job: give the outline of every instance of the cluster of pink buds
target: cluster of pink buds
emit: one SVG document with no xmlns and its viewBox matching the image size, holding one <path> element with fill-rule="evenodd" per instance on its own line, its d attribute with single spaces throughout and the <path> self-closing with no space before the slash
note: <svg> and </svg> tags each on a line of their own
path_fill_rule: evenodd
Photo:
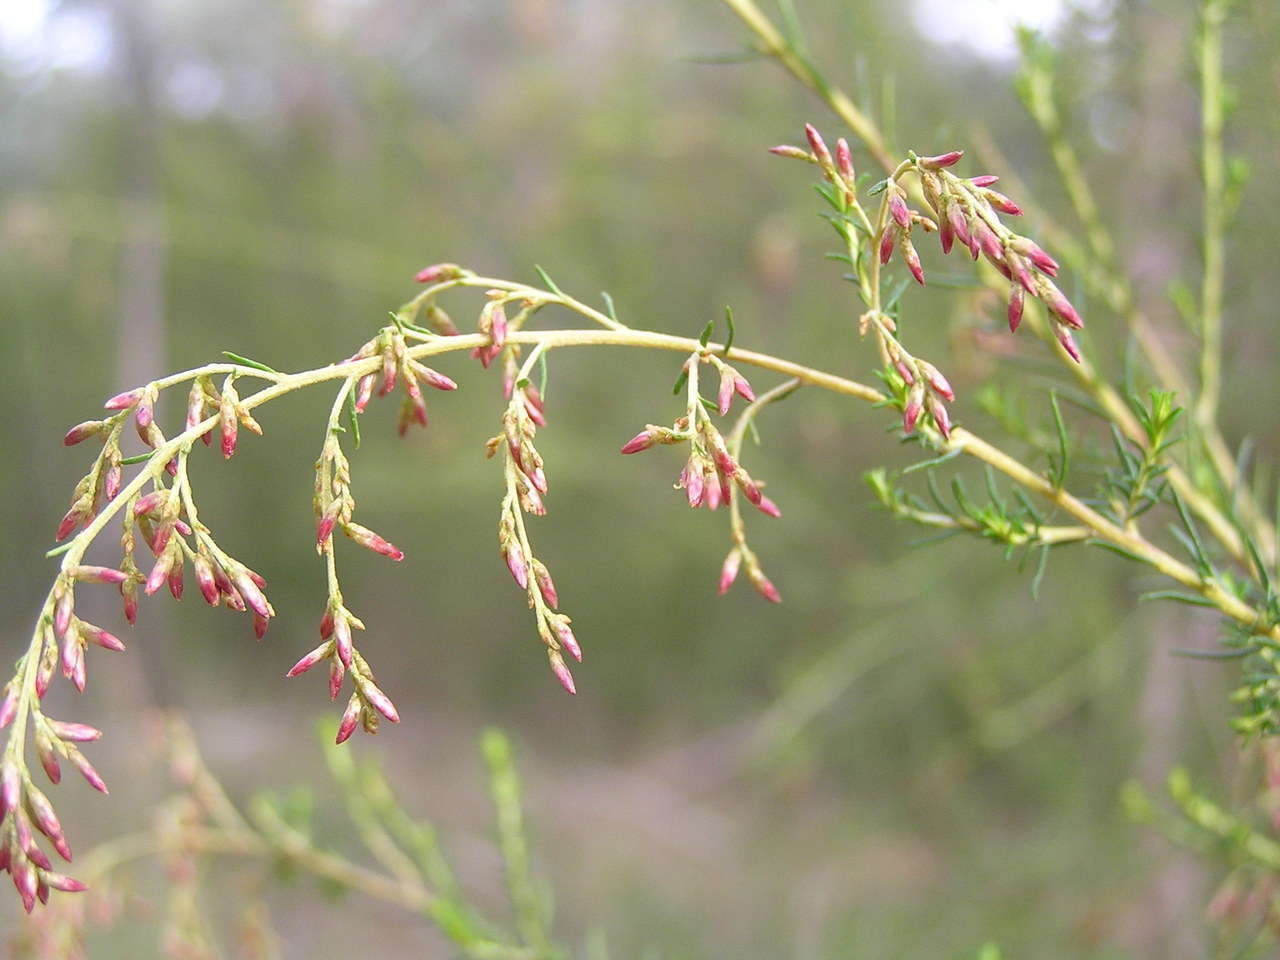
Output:
<svg viewBox="0 0 1280 960">
<path fill-rule="evenodd" d="M 727 555 L 721 569 L 717 591 L 722 595 L 726 594 L 737 578 L 741 569 L 745 567 L 749 581 L 758 593 L 770 602 L 781 603 L 781 597 L 777 588 L 764 573 L 755 554 L 744 541 L 735 545 Z"/>
<path fill-rule="evenodd" d="M 851 151 L 845 138 L 837 139 L 834 157 L 819 131 L 811 124 L 805 124 L 805 131 L 810 150 L 790 145 L 781 145 L 770 148 L 771 153 L 780 156 L 803 160 L 817 165 L 827 181 L 837 188 L 847 205 L 852 206 L 856 201 L 856 172 L 853 165 Z"/>
<path fill-rule="evenodd" d="M 398 724 L 400 717 L 393 703 L 377 684 L 371 666 L 354 646 L 352 629 L 364 630 L 364 624 L 342 605 L 341 595 L 332 595 L 320 624 L 322 643 L 299 660 L 286 675 L 290 678 L 299 676 L 325 660 L 329 663 L 329 696 L 334 701 L 340 693 L 345 676 L 350 675 L 354 688 L 340 721 L 336 739 L 337 744 L 345 742 L 359 726 L 369 734 L 376 734 L 381 718 Z"/>
<path fill-rule="evenodd" d="M 478 332 L 489 338 L 489 343 L 471 350 L 471 357 L 478 360 L 486 370 L 495 358 L 503 351 L 511 325 L 508 320 L 502 298 L 504 294 L 500 291 L 490 291 L 490 298 L 482 309 L 478 322 Z"/>
<path fill-rule="evenodd" d="M 908 435 L 914 431 L 922 413 L 927 411 L 935 427 L 944 438 L 950 438 L 951 423 L 946 403 L 955 400 L 955 394 L 946 378 L 931 364 L 900 352 L 893 360 L 894 367 L 906 386 L 906 398 L 903 409 L 903 428 Z"/>
<path fill-rule="evenodd" d="M 503 433 L 488 441 L 487 454 L 491 456 L 504 447 L 507 491 L 501 505 L 498 535 L 500 553 L 516 585 L 527 594 L 529 605 L 534 611 L 539 636 L 545 645 L 552 672 L 567 692 L 576 693 L 575 681 L 562 655 L 566 651 L 575 661 L 582 662 L 582 650 L 571 628 L 571 617 L 558 611 L 559 597 L 548 568 L 532 552 L 525 527 L 524 514 L 546 515 L 543 498 L 548 489 L 543 459 L 534 445 L 537 428 L 546 424 L 544 405 L 539 390 L 527 380 L 512 380 L 503 388 L 509 390 L 508 403 L 502 418 Z"/>
<path fill-rule="evenodd" d="M 960 150 L 933 157 L 911 157 L 912 168 L 919 176 L 923 193 L 938 220 L 940 241 L 944 253 L 949 253 L 956 241 L 966 248 L 975 261 L 982 255 L 1010 282 L 1008 320 L 1011 331 L 1016 331 L 1022 318 L 1026 294 L 1040 299 L 1047 309 L 1057 338 L 1066 352 L 1078 363 L 1080 354 L 1071 332 L 1082 328 L 1083 324 L 1078 312 L 1053 281 L 1059 271 L 1059 264 L 1032 240 L 1011 230 L 1001 221 L 1000 213 L 1015 217 L 1023 212 L 1009 197 L 991 188 L 998 178 L 990 174 L 966 179 L 954 175 L 950 169 L 963 155 Z M 886 189 L 887 194 L 900 195 L 902 188 L 891 178 Z"/>
<path fill-rule="evenodd" d="M 379 396 L 389 395 L 400 383 L 405 394 L 398 420 L 398 431 L 403 436 L 414 422 L 425 428 L 429 424 L 427 406 L 421 388 L 422 384 L 443 391 L 457 390 L 457 384 L 449 377 L 424 365 L 409 356 L 404 336 L 400 329 L 394 326 L 385 328 L 350 358 L 348 362 L 380 356 L 382 361 L 381 371 L 363 376 L 356 387 L 355 409 L 362 414 L 376 391 Z"/>
</svg>

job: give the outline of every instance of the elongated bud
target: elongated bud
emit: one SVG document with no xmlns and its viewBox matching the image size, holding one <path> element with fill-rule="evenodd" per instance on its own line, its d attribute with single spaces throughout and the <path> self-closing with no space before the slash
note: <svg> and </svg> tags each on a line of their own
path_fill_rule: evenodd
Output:
<svg viewBox="0 0 1280 960">
<path fill-rule="evenodd" d="M 722 595 L 726 594 L 730 587 L 736 579 L 740 569 L 742 557 L 739 547 L 734 547 L 727 555 L 722 565 L 718 585 L 718 593 Z"/>
<path fill-rule="evenodd" d="M 950 384 L 937 368 L 925 361 L 920 361 L 919 366 L 932 389 L 948 401 L 954 401 L 955 395 Z"/>
<path fill-rule="evenodd" d="M 761 596 L 773 603 L 781 603 L 780 594 L 776 587 L 756 564 L 751 564 L 748 568 L 748 576 L 753 586 Z"/>
<path fill-rule="evenodd" d="M 341 663 L 347 668 L 351 668 L 353 657 L 353 642 L 350 623 L 346 615 L 335 615 L 333 641 Z"/>
<path fill-rule="evenodd" d="M 623 454 L 632 454 L 649 449 L 655 445 L 657 441 L 653 431 L 647 428 L 646 430 L 639 433 L 625 444 L 622 447 L 620 451 Z"/>
<path fill-rule="evenodd" d="M 1052 282 L 1041 278 L 1041 296 L 1051 312 L 1065 324 L 1074 329 L 1079 329 L 1083 328 L 1083 322 L 1075 308 L 1061 291 Z"/>
<path fill-rule="evenodd" d="M 423 381 L 433 388 L 442 391 L 452 391 L 457 389 L 457 383 L 449 377 L 419 363 L 414 361 L 411 368 L 421 377 Z"/>
<path fill-rule="evenodd" d="M 887 264 L 891 258 L 894 249 L 897 232 L 894 226 L 891 224 L 886 226 L 881 236 L 879 246 L 879 257 L 882 265 Z"/>
<path fill-rule="evenodd" d="M 35 741 L 38 756 L 41 764 L 50 782 L 57 786 L 61 780 L 61 771 L 52 741 L 46 733 L 38 727 L 36 732 Z"/>
<path fill-rule="evenodd" d="M 0 767 L 0 819 L 12 811 L 18 810 L 21 781 L 18 766 L 11 761 L 5 761 Z"/>
<path fill-rule="evenodd" d="M 1060 324 L 1054 323 L 1055 335 L 1063 348 L 1074 361 L 1078 363 L 1081 361 L 1081 354 L 1071 334 L 1065 327 Z"/>
<path fill-rule="evenodd" d="M 546 604 L 554 610 L 558 605 L 558 595 L 547 567 L 540 561 L 535 559 L 532 564 L 535 581 Z"/>
<path fill-rule="evenodd" d="M 361 378 L 358 385 L 355 406 L 358 413 L 364 412 L 372 396 L 376 378 L 374 374 L 370 374 Z"/>
<path fill-rule="evenodd" d="M 906 203 L 905 194 L 895 183 L 891 183 L 887 192 L 887 202 L 889 213 L 901 230 L 907 230 L 911 224 L 911 218 L 910 211 Z"/>
<path fill-rule="evenodd" d="M 935 170 L 951 166 L 958 162 L 963 156 L 963 150 L 955 150 L 940 155 L 918 158 L 917 163 L 926 169 Z"/>
<path fill-rule="evenodd" d="M 104 473 L 104 480 L 103 487 L 105 496 L 109 500 L 114 500 L 118 494 L 122 484 L 122 468 L 119 462 L 113 461 Z"/>
<path fill-rule="evenodd" d="M 87 759 L 75 747 L 68 747 L 68 757 L 89 784 L 93 788 L 104 794 L 109 793 L 105 783 Z"/>
<path fill-rule="evenodd" d="M 900 242 L 900 246 L 903 258 L 913 278 L 921 285 L 925 285 L 925 278 L 920 259 L 907 234 L 903 233 Z"/>
<path fill-rule="evenodd" d="M 761 495 L 760 500 L 754 504 L 758 510 L 768 516 L 775 518 L 781 518 L 781 513 L 780 508 L 767 496 Z"/>
<path fill-rule="evenodd" d="M 55 872 L 45 871 L 43 878 L 44 882 L 50 887 L 59 891 L 72 893 L 85 891 L 89 888 L 81 881 Z"/>
<path fill-rule="evenodd" d="M 1016 332 L 1020 324 L 1024 310 L 1025 296 L 1023 288 L 1019 283 L 1011 284 L 1008 306 L 1008 324 L 1011 332 Z"/>
<path fill-rule="evenodd" d="M 247 570 L 243 570 L 233 577 L 235 585 L 246 605 L 256 614 L 264 618 L 269 618 L 273 612 L 264 594 Z"/>
<path fill-rule="evenodd" d="M 87 724 L 54 720 L 50 720 L 49 724 L 54 733 L 61 739 L 82 742 L 96 741 L 102 737 L 102 731 Z"/>
<path fill-rule="evenodd" d="M 819 164 L 826 170 L 834 169 L 832 157 L 819 131 L 811 124 L 806 123 L 805 128 L 806 137 L 814 156 Z"/>
<path fill-rule="evenodd" d="M 353 673 L 353 677 L 356 681 L 358 689 L 364 700 L 390 722 L 399 724 L 400 720 L 398 712 L 392 701 L 372 680 L 362 674 Z"/>
<path fill-rule="evenodd" d="M 799 147 L 788 145 L 779 145 L 768 148 L 768 151 L 774 155 L 814 162 L 814 159 L 809 152 Z"/>
<path fill-rule="evenodd" d="M 14 682 L 11 681 L 5 686 L 3 700 L 0 700 L 0 729 L 6 728 L 13 720 L 16 714 L 18 698 Z"/>
<path fill-rule="evenodd" d="M 105 421 L 96 420 L 83 422 L 70 428 L 64 437 L 64 445 L 71 446 L 78 444 L 91 437 L 100 434 L 105 426 Z"/>
<path fill-rule="evenodd" d="M 461 267 L 454 263 L 438 263 L 426 267 L 419 271 L 414 277 L 415 282 L 426 284 L 447 280 L 455 279 L 461 276 L 463 272 Z"/>
<path fill-rule="evenodd" d="M 857 180 L 848 143 L 844 138 L 839 138 L 836 143 L 836 166 L 841 176 L 851 188 Z"/>
<path fill-rule="evenodd" d="M 557 679 L 568 693 L 576 695 L 576 689 L 572 675 L 563 659 L 558 652 L 551 650 L 548 655 L 551 668 Z"/>
<path fill-rule="evenodd" d="M 316 544 L 318 549 L 322 549 L 330 539 L 341 512 L 342 504 L 340 500 L 335 499 L 330 504 L 318 522 L 317 527 Z"/>
<path fill-rule="evenodd" d="M 333 648 L 333 643 L 326 641 L 315 648 L 296 662 L 286 675 L 287 678 L 294 678 L 308 671 L 313 667 L 328 657 Z"/>
<path fill-rule="evenodd" d="M 121 393 L 111 398 L 104 403 L 104 408 L 110 410 L 122 410 L 131 408 L 140 400 L 144 392 L 142 388 L 135 389 Z"/>
<path fill-rule="evenodd" d="M 951 430 L 951 424 L 946 405 L 930 396 L 928 404 L 931 416 L 936 427 L 945 439 L 949 439 Z"/>
<path fill-rule="evenodd" d="M 981 194 L 992 207 L 1011 216 L 1018 216 L 1023 214 L 1022 208 L 1008 197 L 997 191 L 987 189 Z"/>
<path fill-rule="evenodd" d="M 199 588 L 206 603 L 212 606 L 218 606 L 220 596 L 210 561 L 206 556 L 198 553 L 193 562 L 194 573 Z"/>
<path fill-rule="evenodd" d="M 503 547 L 504 559 L 513 578 L 521 589 L 528 589 L 528 566 L 525 560 L 523 552 L 518 542 L 512 540 Z"/>
<path fill-rule="evenodd" d="M 1003 247 L 994 232 L 982 220 L 976 220 L 972 234 L 978 246 L 993 262 L 999 265 L 1003 257 Z"/>
<path fill-rule="evenodd" d="M 924 388 L 922 382 L 915 382 L 909 391 L 903 414 L 903 428 L 906 433 L 911 434 L 915 429 L 923 408 L 924 396 Z"/>
<path fill-rule="evenodd" d="M 365 548 L 399 562 L 404 559 L 404 553 L 393 544 L 374 532 L 356 523 L 347 523 L 342 527 L 347 536 Z"/>
<path fill-rule="evenodd" d="M 80 637 L 104 649 L 114 652 L 124 652 L 126 648 L 124 643 L 113 634 L 100 627 L 84 621 L 80 621 L 77 626 Z"/>
<path fill-rule="evenodd" d="M 745 378 L 740 375 L 735 375 L 734 380 L 734 388 L 736 393 L 748 402 L 752 402 L 757 398 L 751 385 Z"/>
<path fill-rule="evenodd" d="M 1010 242 L 1011 247 L 1017 252 L 1028 259 L 1038 269 L 1051 277 L 1056 277 L 1060 268 L 1058 263 L 1033 241 L 1024 237 L 1014 237 Z"/>
<path fill-rule="evenodd" d="M 350 698 L 342 716 L 335 739 L 335 743 L 340 744 L 348 740 L 354 731 L 359 720 L 362 704 L 358 693 L 353 693 Z"/>
<path fill-rule="evenodd" d="M 236 413 L 233 399 L 224 391 L 220 408 L 221 436 L 221 451 L 225 459 L 230 459 L 234 454 L 237 448 L 239 419 Z"/>
<path fill-rule="evenodd" d="M 74 598 L 72 592 L 69 588 L 64 588 L 55 603 L 53 622 L 54 632 L 57 637 L 61 638 L 66 635 L 70 624 L 74 605 Z"/>
<path fill-rule="evenodd" d="M 71 576 L 80 581 L 113 584 L 117 585 L 124 582 L 129 577 L 124 572 L 113 568 L 98 566 L 80 565 L 71 569 Z"/>
</svg>

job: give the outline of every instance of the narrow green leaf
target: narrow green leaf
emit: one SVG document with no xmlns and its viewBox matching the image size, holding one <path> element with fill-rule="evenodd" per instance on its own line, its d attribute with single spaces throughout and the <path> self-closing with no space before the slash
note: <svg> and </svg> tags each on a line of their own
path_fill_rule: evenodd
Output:
<svg viewBox="0 0 1280 960">
<path fill-rule="evenodd" d="M 150 459 L 153 454 L 150 452 L 131 456 L 123 459 L 120 462 L 122 466 L 127 466 L 145 462 Z"/>
<path fill-rule="evenodd" d="M 699 338 L 700 345 L 705 348 L 710 339 L 715 327 L 715 321 L 710 319 L 704 328 Z"/>
<path fill-rule="evenodd" d="M 918 470 L 927 469 L 941 465 L 959 456 L 963 453 L 963 448 L 958 447 L 952 450 L 933 458 L 924 461 L 920 461 L 903 468 L 902 473 L 907 474 Z"/>
<path fill-rule="evenodd" d="M 559 296 L 564 297 L 565 295 L 540 265 L 535 264 L 534 268 L 543 283 L 547 289 Z"/>
<path fill-rule="evenodd" d="M 677 379 L 673 388 L 673 395 L 679 395 L 686 385 L 688 378 L 688 374 L 687 370 L 682 369 Z"/>
<path fill-rule="evenodd" d="M 1036 570 L 1031 582 L 1031 595 L 1034 601 L 1038 602 L 1041 587 L 1047 567 L 1048 556 L 1051 548 L 1048 544 L 1042 544 L 1039 548 L 1039 553 Z"/>
<path fill-rule="evenodd" d="M 616 322 L 620 322 L 618 319 L 613 299 L 607 291 L 601 291 L 601 296 L 605 303 L 608 316 Z"/>
<path fill-rule="evenodd" d="M 723 354 L 727 356 L 733 344 L 736 334 L 736 330 L 733 311 L 730 305 L 726 305 L 725 310 L 725 320 L 728 332 L 728 336 L 724 345 Z"/>
<path fill-rule="evenodd" d="M 359 415 L 356 408 L 355 388 L 347 390 L 346 403 L 346 408 L 347 420 L 349 425 L 355 448 L 359 450 L 361 442 L 361 437 L 359 423 Z"/>
<path fill-rule="evenodd" d="M 1065 424 L 1061 412 L 1056 390 L 1050 390 L 1050 398 L 1058 441 L 1058 463 L 1055 468 L 1054 487 L 1059 490 L 1063 489 L 1069 464 L 1069 450 Z"/>
<path fill-rule="evenodd" d="M 273 374 L 278 374 L 281 372 L 265 364 L 237 354 L 229 351 L 221 351 L 224 356 L 236 363 Z"/>
<path fill-rule="evenodd" d="M 1176 602 L 1194 606 L 1209 607 L 1216 607 L 1215 603 L 1200 595 L 1173 590 L 1157 590 L 1141 594 L 1138 599 L 1142 602 L 1161 600 Z"/>
</svg>

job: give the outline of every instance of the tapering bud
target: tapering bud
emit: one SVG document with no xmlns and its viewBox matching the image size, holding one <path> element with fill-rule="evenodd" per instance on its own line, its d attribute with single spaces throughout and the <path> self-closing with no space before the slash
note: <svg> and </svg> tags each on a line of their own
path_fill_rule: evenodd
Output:
<svg viewBox="0 0 1280 960">
<path fill-rule="evenodd" d="M 1020 324 L 1024 312 L 1025 296 L 1023 288 L 1019 283 L 1011 284 L 1008 306 L 1008 324 L 1011 332 L 1016 332 Z"/>
<path fill-rule="evenodd" d="M 69 446 L 76 445 L 93 436 L 100 434 L 106 426 L 105 422 L 100 420 L 82 422 L 70 428 L 64 437 L 64 445 Z"/>
<path fill-rule="evenodd" d="M 136 405 L 141 398 L 144 392 L 142 388 L 135 389 L 121 393 L 111 398 L 104 403 L 104 408 L 110 410 L 121 410 L 128 409 Z"/>
<path fill-rule="evenodd" d="M 926 169 L 935 170 L 952 166 L 960 160 L 963 156 L 963 151 L 959 150 L 955 150 L 940 155 L 918 158 L 917 163 Z"/>
<path fill-rule="evenodd" d="M 426 284 L 455 279 L 461 276 L 463 272 L 459 265 L 452 263 L 438 263 L 426 267 L 419 271 L 414 277 L 415 282 Z"/>
<path fill-rule="evenodd" d="M 836 164 L 838 172 L 850 187 L 856 182 L 856 175 L 849 146 L 845 138 L 839 138 L 836 143 Z"/>
<path fill-rule="evenodd" d="M 362 706 L 358 693 L 353 693 L 349 700 L 340 722 L 335 739 L 335 743 L 340 744 L 348 740 L 354 731 L 359 720 Z"/>
<path fill-rule="evenodd" d="M 811 124 L 806 123 L 805 128 L 806 137 L 812 152 L 818 163 L 826 170 L 830 170 L 834 168 L 833 160 L 826 144 L 818 130 Z"/>
<path fill-rule="evenodd" d="M 555 650 L 548 652 L 549 660 L 552 671 L 565 690 L 571 694 L 576 694 L 576 689 L 572 675 L 562 657 Z"/>
<path fill-rule="evenodd" d="M 727 555 L 722 565 L 718 585 L 718 593 L 724 595 L 736 579 L 740 569 L 742 557 L 739 547 L 734 547 Z"/>
<path fill-rule="evenodd" d="M 290 678 L 296 677 L 306 672 L 329 656 L 333 648 L 333 643 L 326 641 L 315 648 L 297 661 L 287 673 L 285 677 Z"/>
</svg>

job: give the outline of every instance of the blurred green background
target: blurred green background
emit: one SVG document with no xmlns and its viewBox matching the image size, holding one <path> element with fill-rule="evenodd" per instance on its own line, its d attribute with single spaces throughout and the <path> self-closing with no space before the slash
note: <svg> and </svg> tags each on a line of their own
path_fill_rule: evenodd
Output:
<svg viewBox="0 0 1280 960">
<path fill-rule="evenodd" d="M 1232 669 L 1171 658 L 1170 648 L 1211 645 L 1212 619 L 1134 604 L 1142 587 L 1119 557 L 1057 551 L 1039 601 L 996 549 L 958 539 L 915 550 L 918 534 L 872 508 L 862 471 L 916 455 L 895 449 L 884 414 L 807 390 L 765 414 L 749 463 L 785 511 L 780 522 L 749 516 L 751 541 L 786 602 L 768 606 L 742 582 L 724 599 L 713 588 L 728 541 L 726 516 L 689 512 L 670 488 L 680 460 L 668 449 L 625 460 L 615 450 L 643 424 L 674 418 L 674 356 L 570 350 L 552 357 L 548 427 L 538 438 L 552 481 L 549 516 L 530 528 L 587 654 L 571 701 L 551 679 L 529 615 L 494 549 L 502 471 L 481 454 L 502 410 L 496 376 L 457 356 L 438 363 L 463 389 L 433 398 L 431 430 L 397 439 L 392 402 L 374 402 L 353 467 L 361 520 L 406 549 L 402 566 L 348 549 L 340 555 L 346 598 L 370 628 L 363 645 L 405 721 L 350 748 L 379 753 L 415 812 L 433 818 L 480 903 L 501 904 L 501 879 L 476 739 L 487 724 L 509 731 L 525 778 L 537 868 L 555 892 L 558 934 L 575 947 L 605 938 L 614 957 L 692 958 L 971 957 L 989 939 L 1017 958 L 1204 956 L 1200 916 L 1215 874 L 1123 818 L 1117 791 L 1130 776 L 1157 786 L 1175 761 L 1225 784 L 1236 764 L 1224 700 Z M 61 448 L 60 434 L 117 391 L 232 350 L 290 370 L 347 357 L 412 291 L 412 273 L 437 259 L 534 282 L 535 261 L 585 301 L 607 288 L 627 324 L 691 335 L 732 303 L 739 342 L 867 380 L 874 365 L 809 187 L 809 170 L 768 156 L 766 146 L 798 139 L 806 118 L 841 133 L 822 106 L 767 62 L 712 66 L 697 59 L 739 49 L 745 31 L 712 0 L 624 3 L 605 0 L 219 0 L 20 0 L 0 14 L 0 403 L 1 651 L 20 652 L 55 565 L 41 558 L 87 455 Z M 1168 318 L 1167 284 L 1195 275 L 1198 196 L 1192 4 L 1169 2 L 965 4 L 802 0 L 815 55 L 906 146 L 929 152 L 994 142 L 1041 203 L 1071 222 L 1044 148 L 1011 91 L 1013 9 L 1041 19 L 1064 52 L 1066 112 L 1149 311 Z M 324 598 L 323 569 L 312 551 L 310 489 L 329 399 L 320 390 L 271 405 L 231 463 L 199 453 L 192 478 L 218 540 L 268 576 L 279 618 L 259 647 L 242 619 L 186 602 L 147 601 L 125 657 L 94 656 L 84 697 L 57 686 L 54 712 L 109 731 L 91 755 L 114 790 L 106 801 L 70 782 L 55 797 L 79 850 L 144 823 L 165 782 L 144 745 L 148 710 L 180 706 L 233 795 L 314 783 L 337 845 L 348 844 L 311 732 L 316 715 L 332 715 L 319 678 L 281 679 L 313 639 Z M 1229 434 L 1274 441 L 1274 178 L 1253 179 L 1231 248 Z M 268 900 L 290 957 L 450 955 L 424 923 L 357 899 L 337 906 L 305 883 L 279 884 Z M 982 377 L 1036 378 L 1043 347 L 1022 339 L 1012 360 L 975 350 L 973 332 L 999 320 L 980 294 L 910 291 L 909 340 L 953 375 L 961 421 L 988 426 L 975 400 Z M 1276 163 L 1279 13 L 1262 1 L 1243 5 L 1228 28 L 1228 69 L 1244 113 L 1228 138 L 1261 169 Z M 142 917 L 93 941 L 92 958 L 150 956 L 155 938 Z M 1125 347 L 1116 320 L 1085 302 L 1100 363 L 1118 371 Z M 123 628 L 116 605 L 85 590 L 93 619 Z M 247 890 L 235 867 L 220 872 L 228 902 Z M 445 303 L 465 327 L 479 304 L 461 297 Z M 22 922 L 6 897 L 0 927 Z"/>
</svg>

